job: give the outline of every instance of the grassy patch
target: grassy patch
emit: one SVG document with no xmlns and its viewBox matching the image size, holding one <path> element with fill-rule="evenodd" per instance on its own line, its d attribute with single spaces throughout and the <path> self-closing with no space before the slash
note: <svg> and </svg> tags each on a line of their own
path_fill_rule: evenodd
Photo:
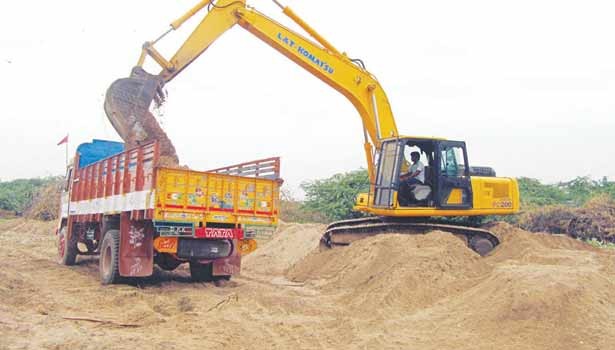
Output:
<svg viewBox="0 0 615 350">
<path fill-rule="evenodd" d="M 615 249 L 615 243 L 610 242 L 606 242 L 598 240 L 594 238 L 595 239 L 585 240 L 583 241 L 593 246 L 598 248 L 611 249 Z"/>
</svg>

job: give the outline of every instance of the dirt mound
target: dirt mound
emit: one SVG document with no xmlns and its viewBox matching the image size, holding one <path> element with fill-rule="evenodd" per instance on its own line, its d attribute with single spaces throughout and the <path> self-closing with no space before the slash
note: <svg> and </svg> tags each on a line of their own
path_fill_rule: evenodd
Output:
<svg viewBox="0 0 615 350">
<path fill-rule="evenodd" d="M 24 213 L 24 217 L 30 219 L 34 219 L 47 221 L 56 219 L 58 218 L 60 201 L 60 195 L 62 180 L 58 180 L 50 182 L 50 183 L 38 190 L 31 203 Z"/>
<path fill-rule="evenodd" d="M 595 252 L 600 250 L 584 242 L 571 238 L 564 234 L 556 234 L 541 232 L 529 232 L 506 223 L 500 222 L 486 225 L 485 228 L 496 234 L 502 243 L 495 250 L 486 260 L 493 262 L 498 262 L 510 259 L 522 260 L 527 262 L 531 262 L 541 255 L 547 255 L 552 258 L 559 255 L 552 253 L 564 250 L 566 251 Z"/>
<path fill-rule="evenodd" d="M 389 307 L 408 311 L 427 306 L 444 297 L 453 294 L 467 286 L 467 282 L 486 272 L 479 256 L 466 247 L 462 240 L 448 233 L 436 231 L 423 235 L 391 234 L 373 236 L 354 242 L 349 248 L 337 249 L 313 254 L 289 271 L 288 277 L 295 281 L 311 281 L 327 291 L 348 290 L 346 300 L 359 309 L 369 312 L 385 307 Z"/>
<path fill-rule="evenodd" d="M 242 262 L 247 271 L 251 271 L 266 274 L 282 274 L 318 247 L 320 239 L 324 231 L 325 226 L 321 224 L 305 224 L 281 223 L 270 242 L 259 242 L 259 247 L 255 252 L 247 256 Z"/>
<path fill-rule="evenodd" d="M 580 208 L 574 208 L 562 206 L 557 206 L 541 208 L 527 213 L 521 216 L 520 221 L 520 226 L 525 229 L 535 232 L 547 232 L 567 234 L 575 238 L 592 239 L 597 239 L 601 241 L 615 242 L 615 201 L 607 197 L 598 197 L 591 200 Z"/>
<path fill-rule="evenodd" d="M 435 333 L 431 342 L 422 345 L 432 349 L 434 344 L 451 343 L 450 333 L 443 329 L 453 330 L 456 340 L 485 339 L 490 345 L 486 348 L 544 348 L 555 345 L 555 348 L 565 348 L 575 344 L 583 349 L 583 342 L 597 344 L 606 348 L 608 341 L 599 339 L 615 339 L 615 330 L 604 331 L 605 325 L 615 323 L 615 281 L 612 277 L 615 271 L 614 252 L 597 248 L 563 235 L 537 234 L 527 232 L 503 223 L 496 223 L 489 228 L 503 241 L 489 257 L 482 258 L 466 247 L 463 241 L 448 233 L 432 232 L 425 235 L 394 234 L 373 236 L 353 243 L 348 247 L 312 254 L 289 270 L 287 275 L 289 279 L 316 287 L 353 309 L 356 314 L 371 315 L 392 319 L 400 318 L 416 329 L 427 332 L 435 323 L 440 331 Z M 474 348 L 468 344 L 454 348 Z"/>
</svg>

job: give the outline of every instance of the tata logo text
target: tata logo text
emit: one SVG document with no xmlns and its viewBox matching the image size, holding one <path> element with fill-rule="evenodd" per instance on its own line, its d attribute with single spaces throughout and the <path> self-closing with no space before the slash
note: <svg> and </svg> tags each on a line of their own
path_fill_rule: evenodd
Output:
<svg viewBox="0 0 615 350">
<path fill-rule="evenodd" d="M 204 237 L 207 238 L 228 239 L 233 239 L 234 237 L 233 230 L 231 229 L 217 228 L 206 228 L 205 231 Z"/>
<path fill-rule="evenodd" d="M 284 37 L 281 33 L 277 33 L 277 38 L 283 43 L 291 48 L 296 50 L 299 54 L 307 58 L 315 65 L 320 68 L 324 71 L 330 74 L 334 74 L 334 68 L 329 65 L 326 61 L 320 59 L 306 49 L 299 45 L 296 45 L 295 41 L 285 36 Z"/>
</svg>

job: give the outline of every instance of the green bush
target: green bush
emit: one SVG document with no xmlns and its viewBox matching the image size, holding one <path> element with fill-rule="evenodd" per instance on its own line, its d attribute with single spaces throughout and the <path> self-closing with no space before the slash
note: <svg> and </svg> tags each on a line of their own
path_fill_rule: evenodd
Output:
<svg viewBox="0 0 615 350">
<path fill-rule="evenodd" d="M 307 197 L 301 208 L 309 212 L 321 213 L 327 220 L 331 221 L 361 217 L 363 214 L 356 212 L 352 210 L 357 195 L 362 192 L 368 192 L 370 185 L 367 170 L 363 169 L 341 174 L 338 174 L 326 179 L 304 182 L 301 186 Z"/>
<path fill-rule="evenodd" d="M 21 214 L 31 205 L 34 198 L 38 191 L 53 182 L 57 182 L 59 177 L 48 177 L 46 178 L 21 179 L 5 182 L 0 182 L 0 209 Z"/>
<path fill-rule="evenodd" d="M 606 177 L 601 180 L 593 180 L 588 177 L 578 177 L 572 180 L 555 184 L 542 184 L 539 180 L 523 177 L 518 179 L 519 184 L 522 209 L 532 209 L 538 207 L 553 205 L 561 205 L 579 207 L 591 199 L 601 195 L 605 195 L 611 198 L 615 199 L 615 182 L 608 181 Z"/>
</svg>

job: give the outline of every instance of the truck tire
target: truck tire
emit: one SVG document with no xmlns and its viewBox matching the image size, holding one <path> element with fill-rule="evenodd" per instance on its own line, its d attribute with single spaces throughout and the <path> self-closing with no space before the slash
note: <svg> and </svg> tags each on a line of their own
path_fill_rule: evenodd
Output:
<svg viewBox="0 0 615 350">
<path fill-rule="evenodd" d="M 172 271 L 176 269 L 182 262 L 165 253 L 160 253 L 155 256 L 154 260 L 157 265 L 162 269 L 168 271 Z"/>
<path fill-rule="evenodd" d="M 58 257 L 58 261 L 60 264 L 69 266 L 75 264 L 78 251 L 77 244 L 78 238 L 75 234 L 71 235 L 69 239 L 66 238 L 68 231 L 67 225 L 63 225 L 59 231 L 57 236 Z"/>
<path fill-rule="evenodd" d="M 119 268 L 119 245 L 120 243 L 119 230 L 109 230 L 105 235 L 100 247 L 99 269 L 100 279 L 102 284 L 105 285 L 118 283 L 120 279 Z"/>
<path fill-rule="evenodd" d="M 195 261 L 190 261 L 189 264 L 191 277 L 193 281 L 198 282 L 206 282 L 213 281 L 213 267 L 212 263 L 205 264 L 201 264 Z"/>
</svg>

